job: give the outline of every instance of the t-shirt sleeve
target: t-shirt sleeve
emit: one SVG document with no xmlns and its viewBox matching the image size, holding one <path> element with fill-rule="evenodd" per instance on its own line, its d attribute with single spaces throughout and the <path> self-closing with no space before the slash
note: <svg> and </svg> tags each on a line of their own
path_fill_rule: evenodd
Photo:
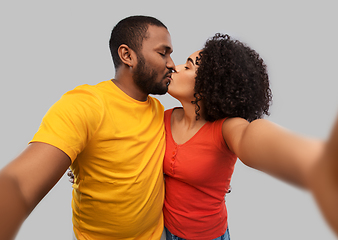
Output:
<svg viewBox="0 0 338 240">
<path fill-rule="evenodd" d="M 79 87 L 63 95 L 59 101 L 58 101 L 51 107 L 43 118 L 40 126 L 37 132 L 34 136 L 31 142 L 41 142 L 49 144 L 58 148 L 67 154 L 70 158 L 72 162 L 76 159 L 77 155 L 82 151 L 95 133 L 100 125 L 103 113 L 103 106 L 98 95 L 91 91 Z"/>
</svg>

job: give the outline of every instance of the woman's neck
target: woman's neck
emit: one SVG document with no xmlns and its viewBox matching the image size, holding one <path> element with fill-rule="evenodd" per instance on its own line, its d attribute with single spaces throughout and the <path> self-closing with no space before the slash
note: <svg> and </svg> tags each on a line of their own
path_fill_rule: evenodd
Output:
<svg viewBox="0 0 338 240">
<path fill-rule="evenodd" d="M 184 104 L 182 103 L 183 108 L 177 109 L 173 112 L 171 121 L 171 125 L 172 135 L 174 139 L 177 144 L 182 144 L 184 143 L 194 136 L 203 126 L 207 121 L 202 116 L 197 120 L 196 121 L 195 105 L 193 104 Z"/>
<path fill-rule="evenodd" d="M 200 118 L 196 119 L 196 105 L 191 103 L 192 102 L 184 103 L 186 102 L 181 102 L 183 109 L 178 117 L 181 119 L 176 119 L 185 123 L 185 125 L 190 126 L 191 126 L 192 129 L 196 124 L 197 126 L 201 124 L 203 125 L 206 121 L 203 116 L 203 111 L 202 107 L 199 111 L 199 117 Z"/>
</svg>

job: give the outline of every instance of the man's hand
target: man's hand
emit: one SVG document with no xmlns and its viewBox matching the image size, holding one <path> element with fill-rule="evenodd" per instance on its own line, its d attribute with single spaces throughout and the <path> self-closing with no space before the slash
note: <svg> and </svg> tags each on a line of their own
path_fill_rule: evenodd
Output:
<svg viewBox="0 0 338 240">
<path fill-rule="evenodd" d="M 69 178 L 69 183 L 70 181 L 73 185 L 74 183 L 74 175 L 70 168 L 69 167 L 67 174 Z"/>
</svg>

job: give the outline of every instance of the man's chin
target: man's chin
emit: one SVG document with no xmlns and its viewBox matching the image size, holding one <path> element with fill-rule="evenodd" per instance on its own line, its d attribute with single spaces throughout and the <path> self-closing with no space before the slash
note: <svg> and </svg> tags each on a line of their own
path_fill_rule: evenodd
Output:
<svg viewBox="0 0 338 240">
<path fill-rule="evenodd" d="M 159 91 L 152 93 L 149 94 L 153 95 L 163 95 L 167 93 L 168 89 L 164 90 L 166 91 Z"/>
<path fill-rule="evenodd" d="M 152 92 L 151 90 L 150 94 L 155 95 L 162 95 L 166 94 L 168 90 L 168 86 L 169 86 L 167 83 L 166 85 L 158 86 L 152 89 Z"/>
</svg>

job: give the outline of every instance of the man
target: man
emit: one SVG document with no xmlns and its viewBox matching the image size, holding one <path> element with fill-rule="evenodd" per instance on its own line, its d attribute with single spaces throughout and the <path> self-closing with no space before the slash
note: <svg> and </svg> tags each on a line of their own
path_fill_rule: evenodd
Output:
<svg viewBox="0 0 338 240">
<path fill-rule="evenodd" d="M 171 74 L 175 67 L 170 55 L 173 50 L 170 35 L 165 25 L 155 18 L 143 16 L 133 16 L 122 20 L 114 27 L 109 43 L 116 71 L 114 80 L 99 83 L 95 86 L 83 85 L 65 94 L 46 114 L 37 133 L 25 151 L 4 168 L 0 174 L 0 190 L 1 194 L 0 207 L 0 239 L 12 239 L 23 221 L 40 201 L 56 183 L 70 166 L 75 176 L 72 204 L 74 232 L 77 239 L 160 239 L 163 228 L 162 208 L 164 197 L 162 162 L 165 149 L 165 136 L 163 122 L 163 106 L 148 94 L 165 94 L 171 79 Z M 39 171 L 39 175 L 31 174 Z"/>
</svg>

